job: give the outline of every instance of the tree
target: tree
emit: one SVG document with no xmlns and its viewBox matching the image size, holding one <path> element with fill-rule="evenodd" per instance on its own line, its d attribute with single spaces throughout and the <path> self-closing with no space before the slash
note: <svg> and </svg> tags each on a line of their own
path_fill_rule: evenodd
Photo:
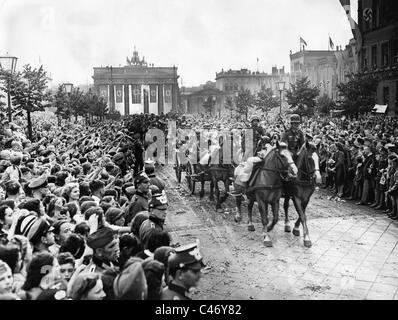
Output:
<svg viewBox="0 0 398 320">
<path fill-rule="evenodd" d="M 75 117 L 75 121 L 77 121 L 79 115 L 82 116 L 85 114 L 83 99 L 82 98 L 84 93 L 79 89 L 81 88 L 73 88 L 68 98 L 70 113 L 74 115 Z"/>
<path fill-rule="evenodd" d="M 202 105 L 206 112 L 210 114 L 211 116 L 212 110 L 213 108 L 214 110 L 215 101 L 215 97 L 211 96 L 207 96 L 209 97 L 204 101 L 203 105 Z"/>
<path fill-rule="evenodd" d="M 379 80 L 376 76 L 372 75 L 355 74 L 351 74 L 348 82 L 337 85 L 339 93 L 342 97 L 342 106 L 346 114 L 355 114 L 369 112 L 374 106 L 376 102 L 376 92 Z"/>
<path fill-rule="evenodd" d="M 101 121 L 104 119 L 105 114 L 109 113 L 108 112 L 108 109 L 107 104 L 103 98 L 99 98 L 98 96 L 94 95 L 92 95 L 90 100 L 89 101 L 89 111 L 91 115 L 99 117 Z"/>
<path fill-rule="evenodd" d="M 297 80 L 296 83 L 291 85 L 291 89 L 287 90 L 286 95 L 286 99 L 289 104 L 291 109 L 294 109 L 295 112 L 303 116 L 309 116 L 314 114 L 314 108 L 316 104 L 316 99 L 319 94 L 319 90 L 317 87 L 313 88 L 310 87 L 310 82 L 306 76 L 302 78 Z"/>
<path fill-rule="evenodd" d="M 246 89 L 240 91 L 236 99 L 236 108 L 237 112 L 241 115 L 245 114 L 245 118 L 247 121 L 248 112 L 249 108 L 253 108 L 255 106 L 256 102 L 254 95 L 251 94 L 250 90 Z"/>
<path fill-rule="evenodd" d="M 48 83 L 51 79 L 47 77 L 47 73 L 41 65 L 39 68 L 33 68 L 28 64 L 23 66 L 23 71 L 15 74 L 14 79 L 11 83 L 11 88 L 10 93 L 16 110 L 21 109 L 27 111 L 27 120 L 28 136 L 31 141 L 32 139 L 32 128 L 31 113 L 37 111 L 44 111 L 45 108 L 51 105 L 51 94 L 47 86 Z"/>
<path fill-rule="evenodd" d="M 56 93 L 53 97 L 52 100 L 52 104 L 56 109 L 55 114 L 57 115 L 58 121 L 59 126 L 60 124 L 61 117 L 63 119 L 68 119 L 70 116 L 70 111 L 67 107 L 67 97 L 62 85 L 59 85 Z"/>
<path fill-rule="evenodd" d="M 317 101 L 318 107 L 318 111 L 320 114 L 327 115 L 329 114 L 331 110 L 335 109 L 336 105 L 334 101 L 328 95 L 324 94 L 323 96 L 318 97 Z"/>
<path fill-rule="evenodd" d="M 233 112 L 235 108 L 235 104 L 232 98 L 233 97 L 227 96 L 226 100 L 225 98 L 224 107 L 225 109 L 230 111 L 231 116 L 232 116 L 232 112 Z"/>
<path fill-rule="evenodd" d="M 257 109 L 262 111 L 262 112 L 266 113 L 275 108 L 279 107 L 280 103 L 280 101 L 278 98 L 274 97 L 272 90 L 269 88 L 262 90 L 257 94 L 256 101 L 256 107 Z"/>
</svg>

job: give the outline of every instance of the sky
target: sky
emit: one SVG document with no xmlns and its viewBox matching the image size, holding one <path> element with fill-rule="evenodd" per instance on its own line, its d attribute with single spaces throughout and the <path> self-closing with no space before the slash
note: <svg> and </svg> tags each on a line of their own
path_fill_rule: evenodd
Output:
<svg viewBox="0 0 398 320">
<path fill-rule="evenodd" d="M 259 71 L 270 73 L 272 66 L 285 67 L 286 72 L 290 70 L 289 51 L 298 52 L 300 35 L 307 43 L 307 50 L 327 50 L 329 34 L 335 45 L 345 46 L 352 37 L 350 26 L 339 0 L 151 0 L 10 0 L 0 0 L 0 55 L 9 54 L 18 57 L 17 70 L 29 62 L 34 68 L 42 64 L 52 78 L 51 86 L 70 81 L 74 84 L 92 84 L 93 67 L 126 65 L 126 57 L 131 57 L 135 45 L 141 58 L 157 66 L 177 66 L 181 86 L 194 86 L 215 80 L 215 73 L 224 70 L 246 68 L 253 71 L 257 71 L 257 57 Z M 357 22 L 357 0 L 352 0 L 353 17 Z"/>
</svg>

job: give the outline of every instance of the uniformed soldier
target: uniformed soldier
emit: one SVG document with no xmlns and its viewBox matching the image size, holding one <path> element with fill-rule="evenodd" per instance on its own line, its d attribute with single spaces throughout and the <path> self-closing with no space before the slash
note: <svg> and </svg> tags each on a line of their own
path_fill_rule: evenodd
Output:
<svg viewBox="0 0 398 320">
<path fill-rule="evenodd" d="M 288 150 L 292 153 L 294 161 L 295 159 L 296 161 L 297 154 L 300 149 L 304 143 L 305 142 L 303 133 L 299 128 L 300 120 L 300 116 L 296 114 L 292 114 L 290 118 L 291 127 L 283 133 L 281 140 L 282 142 L 286 142 L 288 146 Z"/>
<path fill-rule="evenodd" d="M 253 147 L 254 155 L 256 155 L 259 150 L 259 143 L 260 143 L 262 138 L 265 134 L 265 130 L 259 125 L 260 120 L 259 119 L 257 116 L 253 116 L 251 120 L 251 128 L 253 131 Z"/>
<path fill-rule="evenodd" d="M 157 192 L 152 194 L 151 199 L 149 203 L 149 218 L 143 222 L 140 228 L 139 233 L 139 238 L 142 244 L 145 249 L 147 248 L 147 242 L 151 233 L 155 230 L 163 231 L 163 229 L 168 207 L 167 198 L 158 190 Z"/>
<path fill-rule="evenodd" d="M 174 253 L 171 254 L 168 259 L 168 268 L 171 279 L 167 287 L 163 290 L 161 300 L 192 300 L 187 295 L 189 289 L 197 286 L 201 277 L 201 269 L 205 266 L 202 261 L 202 258 L 196 243 L 194 243 L 176 248 Z"/>
<path fill-rule="evenodd" d="M 49 193 L 49 190 L 47 186 L 48 184 L 46 175 L 43 175 L 39 177 L 31 180 L 32 181 L 28 184 L 28 188 L 32 191 L 33 198 L 40 199 L 38 200 L 43 200 L 45 196 Z"/>
<path fill-rule="evenodd" d="M 157 186 L 161 193 L 162 192 L 165 190 L 166 183 L 160 178 L 156 176 L 155 171 L 155 165 L 154 161 L 150 160 L 146 160 L 145 163 L 145 172 L 150 180 L 150 185 L 154 185 Z"/>
<path fill-rule="evenodd" d="M 119 240 L 112 229 L 107 227 L 103 227 L 87 237 L 87 244 L 93 251 L 93 255 L 91 261 L 87 266 L 84 271 L 100 274 L 102 279 L 107 300 L 112 300 L 114 296 L 112 285 L 115 277 L 118 275 L 119 269 L 116 264 L 120 254 L 119 244 Z"/>
<path fill-rule="evenodd" d="M 130 204 L 127 209 L 125 223 L 126 226 L 130 225 L 132 220 L 137 213 L 143 211 L 148 211 L 148 198 L 149 184 L 150 180 L 144 172 L 140 172 L 134 179 L 135 188 L 136 190 L 134 195 L 131 200 Z"/>
<path fill-rule="evenodd" d="M 87 240 L 87 244 L 93 251 L 93 255 L 91 263 L 86 267 L 86 271 L 100 273 L 102 273 L 106 270 L 115 267 L 114 262 L 116 262 L 120 254 L 118 245 L 119 241 L 115 233 L 111 228 L 107 227 L 103 227 L 88 236 Z"/>
</svg>

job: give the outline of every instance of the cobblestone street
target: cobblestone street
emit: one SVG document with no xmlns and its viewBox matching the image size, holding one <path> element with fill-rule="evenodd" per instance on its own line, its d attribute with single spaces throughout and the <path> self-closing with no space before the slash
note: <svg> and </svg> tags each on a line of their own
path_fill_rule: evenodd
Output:
<svg viewBox="0 0 398 320">
<path fill-rule="evenodd" d="M 247 207 L 243 205 L 243 220 L 238 225 L 233 219 L 235 212 L 235 200 L 230 196 L 224 206 L 224 213 L 216 213 L 215 203 L 208 200 L 208 187 L 206 183 L 206 196 L 200 200 L 198 193 L 190 197 L 183 175 L 183 182 L 178 186 L 172 166 L 158 168 L 158 175 L 166 181 L 170 206 L 165 226 L 171 231 L 173 241 L 183 244 L 194 241 L 199 237 L 202 255 L 206 264 L 200 285 L 192 295 L 193 299 L 383 299 L 398 300 L 398 223 L 389 219 L 384 215 L 364 206 L 357 206 L 351 202 L 337 202 L 327 199 L 329 195 L 325 190 L 316 191 L 312 197 L 307 210 L 308 225 L 312 242 L 312 248 L 304 248 L 302 235 L 296 238 L 292 233 L 285 233 L 282 215 L 272 234 L 273 248 L 266 248 L 262 242 L 260 215 L 255 204 L 254 211 L 255 232 L 249 232 L 246 225 L 247 215 Z M 290 210 L 291 227 L 297 216 L 292 204 Z"/>
</svg>

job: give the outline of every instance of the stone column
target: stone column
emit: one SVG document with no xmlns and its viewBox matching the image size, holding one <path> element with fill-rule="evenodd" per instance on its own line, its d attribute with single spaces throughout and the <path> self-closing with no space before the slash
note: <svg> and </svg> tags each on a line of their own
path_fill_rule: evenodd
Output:
<svg viewBox="0 0 398 320">
<path fill-rule="evenodd" d="M 126 116 L 129 115 L 129 95 L 130 85 L 128 84 L 124 84 L 124 100 L 125 114 Z"/>
<path fill-rule="evenodd" d="M 115 110 L 115 93 L 114 86 L 115 85 L 111 84 L 109 86 L 109 105 L 110 111 L 112 114 Z"/>
<path fill-rule="evenodd" d="M 158 112 L 159 116 L 163 111 L 164 113 L 164 105 L 163 88 L 163 84 L 158 84 Z"/>
</svg>

